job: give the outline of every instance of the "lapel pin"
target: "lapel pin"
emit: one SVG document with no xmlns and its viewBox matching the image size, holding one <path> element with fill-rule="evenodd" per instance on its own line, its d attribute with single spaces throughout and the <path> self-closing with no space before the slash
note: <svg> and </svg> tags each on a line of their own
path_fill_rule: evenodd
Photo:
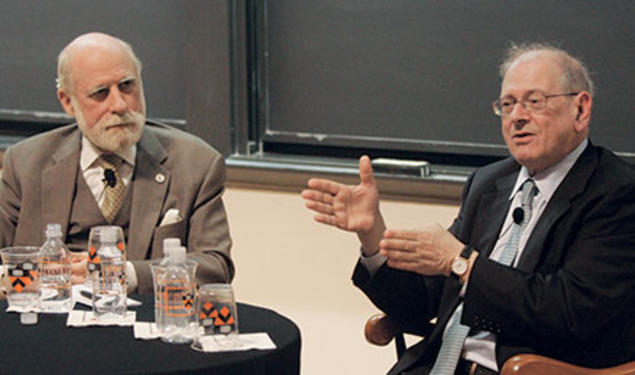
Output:
<svg viewBox="0 0 635 375">
<path fill-rule="evenodd" d="M 161 183 L 163 183 L 164 182 L 166 178 L 164 177 L 166 176 L 160 173 L 159 173 L 157 174 L 156 174 L 155 178 L 156 182 Z"/>
</svg>

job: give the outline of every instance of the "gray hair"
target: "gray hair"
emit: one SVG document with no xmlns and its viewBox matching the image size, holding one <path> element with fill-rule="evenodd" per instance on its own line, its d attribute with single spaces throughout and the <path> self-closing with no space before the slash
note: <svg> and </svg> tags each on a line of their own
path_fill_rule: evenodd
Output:
<svg viewBox="0 0 635 375">
<path fill-rule="evenodd" d="M 74 90 L 74 86 L 72 80 L 72 73 L 70 63 L 70 57 L 68 52 L 70 44 L 69 43 L 59 54 L 57 60 L 57 69 L 56 88 L 67 91 L 69 94 L 73 94 Z M 142 64 L 136 55 L 131 45 L 121 39 L 112 37 L 119 42 L 124 50 L 128 52 L 136 70 L 137 76 L 141 78 Z"/>
<path fill-rule="evenodd" d="M 513 44 L 507 49 L 502 62 L 499 68 L 499 74 L 502 80 L 512 64 L 520 57 L 528 53 L 537 52 L 548 52 L 553 54 L 559 61 L 560 65 L 563 70 L 562 84 L 564 90 L 574 92 L 586 91 L 594 97 L 594 85 L 590 77 L 589 71 L 581 61 L 562 49 L 546 43 Z"/>
</svg>

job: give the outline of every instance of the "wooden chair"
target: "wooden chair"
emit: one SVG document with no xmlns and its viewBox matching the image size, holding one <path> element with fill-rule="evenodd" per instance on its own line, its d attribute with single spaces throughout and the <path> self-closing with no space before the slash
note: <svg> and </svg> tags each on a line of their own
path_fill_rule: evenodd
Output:
<svg viewBox="0 0 635 375">
<path fill-rule="evenodd" d="M 585 368 L 543 356 L 532 354 L 521 354 L 508 359 L 505 363 L 501 371 L 501 375 L 574 375 L 635 375 L 635 360 L 615 367 L 597 369 Z M 372 344 L 382 346 L 386 346 L 391 342 L 393 338 L 396 340 L 397 354 L 400 358 L 405 350 L 405 343 L 403 335 L 398 326 L 390 317 L 384 314 L 377 314 L 372 316 L 367 320 L 364 332 L 367 341 Z"/>
</svg>

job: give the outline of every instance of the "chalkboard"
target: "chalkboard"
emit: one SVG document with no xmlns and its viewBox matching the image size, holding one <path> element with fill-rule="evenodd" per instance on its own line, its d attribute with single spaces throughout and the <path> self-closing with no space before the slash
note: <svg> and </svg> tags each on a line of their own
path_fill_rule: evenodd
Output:
<svg viewBox="0 0 635 375">
<path fill-rule="evenodd" d="M 62 112 L 55 93 L 56 61 L 59 51 L 74 38 L 86 32 L 100 31 L 119 37 L 132 45 L 143 64 L 143 75 L 148 117 L 181 120 L 185 119 L 185 94 L 183 52 L 183 22 L 181 1 L 177 0 L 132 1 L 120 0 L 98 1 L 66 0 L 44 1 L 23 0 L 19 1 L 3 1 L 0 5 L 0 48 L 2 55 L 0 62 L 0 108 L 5 115 L 14 111 L 38 116 L 45 112 Z"/>
<path fill-rule="evenodd" d="M 265 0 L 260 11 L 260 30 L 264 36 L 258 41 L 260 82 L 259 111 L 261 137 L 264 144 L 288 144 L 310 149 L 317 146 L 352 147 L 479 155 L 506 155 L 506 150 L 500 132 L 500 120 L 492 113 L 491 102 L 499 96 L 498 66 L 504 50 L 513 42 L 547 42 L 558 45 L 580 58 L 588 65 L 597 88 L 591 129 L 591 139 L 596 144 L 607 146 L 627 157 L 635 156 L 635 129 L 631 113 L 635 105 L 635 71 L 633 63 L 635 59 L 635 2 L 628 0 L 598 1 L 561 0 L 508 1 L 490 0 L 309 0 L 301 1 Z"/>
</svg>

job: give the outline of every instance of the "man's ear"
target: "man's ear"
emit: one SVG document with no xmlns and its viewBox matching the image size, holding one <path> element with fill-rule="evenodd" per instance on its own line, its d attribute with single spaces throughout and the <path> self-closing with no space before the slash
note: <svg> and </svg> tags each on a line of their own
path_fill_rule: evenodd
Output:
<svg viewBox="0 0 635 375">
<path fill-rule="evenodd" d="M 583 131 L 587 129 L 590 123 L 592 106 L 592 99 L 591 95 L 587 92 L 583 91 L 576 98 L 574 104 L 577 112 L 575 116 L 575 128 L 577 132 Z"/>
<path fill-rule="evenodd" d="M 72 117 L 75 117 L 75 111 L 71 101 L 71 97 L 70 94 L 63 89 L 58 89 L 57 92 L 57 96 L 65 112 Z"/>
</svg>

